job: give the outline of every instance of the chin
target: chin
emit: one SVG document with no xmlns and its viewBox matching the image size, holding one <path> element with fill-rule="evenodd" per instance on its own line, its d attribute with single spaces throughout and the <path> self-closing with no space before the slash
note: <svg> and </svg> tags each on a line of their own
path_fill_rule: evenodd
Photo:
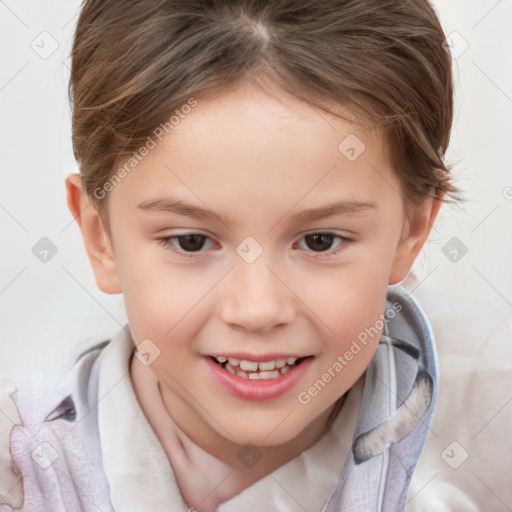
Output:
<svg viewBox="0 0 512 512">
<path fill-rule="evenodd" d="M 225 424 L 229 425 L 228 430 L 230 435 L 226 436 L 226 431 L 219 431 L 218 433 L 232 442 L 239 445 L 253 445 L 261 447 L 273 447 L 285 444 L 294 440 L 303 430 L 303 426 L 295 424 L 298 419 L 294 418 L 295 425 L 285 424 L 288 413 L 276 420 L 275 416 L 268 420 L 251 421 L 250 416 L 245 417 L 243 422 L 235 422 L 229 421 Z M 290 418 L 294 415 L 291 413 Z"/>
</svg>

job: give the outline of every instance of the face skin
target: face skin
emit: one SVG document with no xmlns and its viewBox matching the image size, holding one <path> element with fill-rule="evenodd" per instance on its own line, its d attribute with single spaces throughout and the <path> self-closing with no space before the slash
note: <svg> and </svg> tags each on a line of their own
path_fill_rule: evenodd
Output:
<svg viewBox="0 0 512 512">
<path fill-rule="evenodd" d="M 69 204 L 80 225 L 99 288 L 108 293 L 123 292 L 130 328 L 135 345 L 148 338 L 160 349 L 160 355 L 148 368 L 158 377 L 163 399 L 175 422 L 198 444 L 229 463 L 241 444 L 251 443 L 274 454 L 268 469 L 289 460 L 318 440 L 335 402 L 360 378 L 375 352 L 379 336 L 374 337 L 307 405 L 297 399 L 335 363 L 361 331 L 374 325 L 383 312 L 388 284 L 403 281 L 427 237 L 440 203 L 426 199 L 410 222 L 406 222 L 400 184 L 390 166 L 386 148 L 379 133 L 367 131 L 274 90 L 273 96 L 245 83 L 213 98 L 198 99 L 198 105 L 108 195 L 108 209 L 112 240 L 108 238 L 93 207 L 83 210 L 86 201 L 76 176 L 67 178 Z M 207 356 L 241 354 L 257 356 L 280 354 L 297 357 L 312 356 L 300 379 L 285 394 L 265 401 L 242 399 L 226 391 L 213 377 Z M 211 211 L 210 218 L 139 208 L 139 204 L 159 200 L 178 201 Z M 337 148 L 349 134 L 355 134 L 367 148 L 353 163 Z M 337 214 L 301 220 L 298 215 L 305 210 L 323 208 L 334 203 L 346 203 L 350 206 Z M 254 256 L 255 245 L 263 251 L 251 264 L 241 257 L 236 247 Z M 163 239 L 191 233 L 205 236 L 192 242 L 183 238 Z M 305 237 L 315 233 L 329 233 L 331 237 Z M 365 208 L 354 208 L 354 203 L 365 203 Z M 241 244 L 248 236 L 255 241 Z"/>
</svg>

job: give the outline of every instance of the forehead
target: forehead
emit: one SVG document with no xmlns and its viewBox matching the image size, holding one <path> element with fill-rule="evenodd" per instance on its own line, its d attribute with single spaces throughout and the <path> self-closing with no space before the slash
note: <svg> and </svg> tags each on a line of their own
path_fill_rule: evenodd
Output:
<svg viewBox="0 0 512 512">
<path fill-rule="evenodd" d="M 267 93 L 247 83 L 212 97 L 197 98 L 197 105 L 179 118 L 172 128 L 113 191 L 113 196 L 123 196 L 123 203 L 133 207 L 169 196 L 199 202 L 204 198 L 235 219 L 239 213 L 235 205 L 255 213 L 255 207 L 277 203 L 289 208 L 300 201 L 303 207 L 317 207 L 319 202 L 332 202 L 336 200 L 350 200 L 361 203 L 378 202 L 387 196 L 389 200 L 400 201 L 398 181 L 391 170 L 387 149 L 382 137 L 378 132 L 325 112 L 283 93 Z M 354 118 L 352 113 L 346 109 L 343 117 Z"/>
</svg>

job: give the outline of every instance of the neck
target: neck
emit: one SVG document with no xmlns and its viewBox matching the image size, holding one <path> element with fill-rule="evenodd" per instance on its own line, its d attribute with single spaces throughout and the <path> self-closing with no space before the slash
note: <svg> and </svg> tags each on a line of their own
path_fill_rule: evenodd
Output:
<svg viewBox="0 0 512 512">
<path fill-rule="evenodd" d="M 158 387 L 162 401 L 169 416 L 186 436 L 201 448 L 235 470 L 244 471 L 244 467 L 240 460 L 240 451 L 253 443 L 238 443 L 231 440 L 217 432 L 192 409 L 177 396 L 159 383 Z M 261 458 L 257 465 L 258 471 L 251 467 L 251 474 L 259 473 L 259 478 L 270 473 L 318 442 L 329 429 L 344 402 L 345 395 L 334 404 L 303 428 L 297 436 L 285 443 L 264 446 L 260 445 L 253 447 L 258 450 L 258 454 Z"/>
<path fill-rule="evenodd" d="M 174 393 L 161 384 L 151 370 L 133 358 L 131 364 L 131 374 L 135 393 L 145 415 L 153 429 L 168 457 L 181 492 L 187 504 L 199 511 L 212 509 L 296 457 L 319 441 L 329 429 L 336 417 L 344 401 L 344 396 L 303 428 L 297 436 L 284 443 L 264 446 L 238 443 L 225 437 L 215 430 L 194 410 Z"/>
</svg>

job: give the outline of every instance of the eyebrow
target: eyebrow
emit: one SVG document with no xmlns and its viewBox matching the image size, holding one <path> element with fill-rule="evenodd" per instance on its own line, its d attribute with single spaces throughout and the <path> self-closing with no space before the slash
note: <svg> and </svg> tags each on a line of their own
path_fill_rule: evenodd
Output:
<svg viewBox="0 0 512 512">
<path fill-rule="evenodd" d="M 186 216 L 200 220 L 211 220 L 216 219 L 227 225 L 232 224 L 235 220 L 226 216 L 217 214 L 210 209 L 203 207 L 190 204 L 178 199 L 168 198 L 156 198 L 142 201 L 137 207 L 144 211 L 158 213 L 171 213 Z M 306 209 L 291 215 L 291 221 L 299 222 L 303 222 L 320 220 L 327 217 L 338 215 L 348 215 L 371 210 L 378 208 L 374 201 L 349 201 L 334 202 L 321 207 Z M 289 214 L 287 213 L 282 218 Z"/>
</svg>

